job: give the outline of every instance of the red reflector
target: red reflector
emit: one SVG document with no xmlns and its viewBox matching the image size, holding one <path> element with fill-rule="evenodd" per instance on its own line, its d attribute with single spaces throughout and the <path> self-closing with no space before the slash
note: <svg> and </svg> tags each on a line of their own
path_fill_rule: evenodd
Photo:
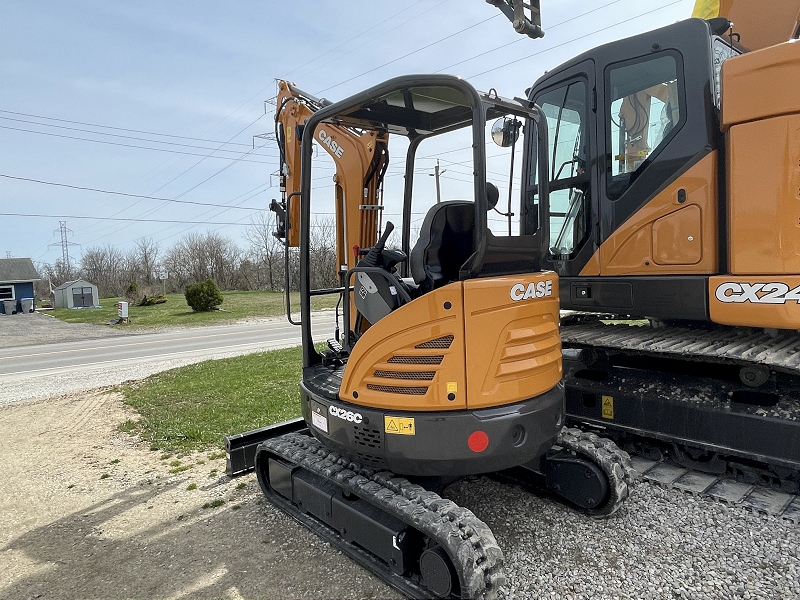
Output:
<svg viewBox="0 0 800 600">
<path fill-rule="evenodd" d="M 469 436 L 468 441 L 468 447 L 474 452 L 479 453 L 483 451 L 488 447 L 489 441 L 489 436 L 483 431 L 479 430 L 474 432 Z"/>
</svg>

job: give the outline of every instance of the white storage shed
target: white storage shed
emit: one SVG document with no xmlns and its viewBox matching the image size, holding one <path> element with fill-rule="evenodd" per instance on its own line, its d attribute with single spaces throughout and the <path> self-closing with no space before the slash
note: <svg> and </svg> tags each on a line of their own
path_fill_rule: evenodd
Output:
<svg viewBox="0 0 800 600">
<path fill-rule="evenodd" d="M 56 308 L 82 308 L 98 306 L 99 300 L 97 286 L 82 279 L 67 282 L 55 288 L 53 292 L 53 306 Z"/>
</svg>

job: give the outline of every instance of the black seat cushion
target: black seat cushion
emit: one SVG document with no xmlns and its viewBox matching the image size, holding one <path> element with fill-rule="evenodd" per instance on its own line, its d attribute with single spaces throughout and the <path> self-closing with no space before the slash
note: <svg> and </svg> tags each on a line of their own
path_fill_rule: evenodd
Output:
<svg viewBox="0 0 800 600">
<path fill-rule="evenodd" d="M 428 212 L 423 222 L 418 240 L 411 252 L 410 260 L 411 274 L 415 282 L 427 292 L 457 279 L 460 268 L 474 252 L 473 236 L 475 211 L 474 203 L 466 201 L 449 201 L 434 205 Z"/>
</svg>

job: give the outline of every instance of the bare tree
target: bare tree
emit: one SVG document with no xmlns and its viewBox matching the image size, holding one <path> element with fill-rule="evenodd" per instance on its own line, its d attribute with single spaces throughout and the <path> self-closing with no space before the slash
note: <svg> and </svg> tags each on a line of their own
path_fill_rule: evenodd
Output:
<svg viewBox="0 0 800 600">
<path fill-rule="evenodd" d="M 154 282 L 154 274 L 157 268 L 160 251 L 159 244 L 151 238 L 141 238 L 135 241 L 135 254 L 139 272 L 140 281 L 150 287 Z"/>
<path fill-rule="evenodd" d="M 312 289 L 334 287 L 338 285 L 337 275 L 338 271 L 336 249 L 335 222 L 330 219 L 318 219 L 311 223 L 311 231 L 309 243 L 309 265 Z"/>
<path fill-rule="evenodd" d="M 42 278 L 39 282 L 34 283 L 36 297 L 50 299 L 50 285 L 54 288 L 72 279 L 72 269 L 68 268 L 60 259 L 51 264 L 46 262 L 36 263 L 37 271 Z"/>
<path fill-rule="evenodd" d="M 211 278 L 218 284 L 221 289 L 235 289 L 239 283 L 238 270 L 242 256 L 242 251 L 232 240 L 215 232 L 206 232 L 205 234 L 195 233 L 190 233 L 181 238 L 165 255 L 164 264 L 177 281 L 179 287 Z"/>
<path fill-rule="evenodd" d="M 98 286 L 98 292 L 101 297 L 119 296 L 123 293 L 130 281 L 124 282 L 128 278 L 126 272 L 129 268 L 125 255 L 113 245 L 109 244 L 103 247 L 90 248 L 84 252 L 81 261 L 81 276 Z"/>
<path fill-rule="evenodd" d="M 251 219 L 251 223 L 245 231 L 244 236 L 248 243 L 248 259 L 254 263 L 255 270 L 256 288 L 277 291 L 283 289 L 284 281 L 284 246 L 273 234 L 277 227 L 274 217 L 266 211 L 262 211 L 255 214 Z"/>
</svg>

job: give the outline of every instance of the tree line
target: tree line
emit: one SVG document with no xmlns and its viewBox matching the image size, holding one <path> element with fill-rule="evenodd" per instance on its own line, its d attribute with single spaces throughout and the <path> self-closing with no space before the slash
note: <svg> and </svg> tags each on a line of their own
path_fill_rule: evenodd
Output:
<svg viewBox="0 0 800 600">
<path fill-rule="evenodd" d="M 52 263 L 43 262 L 36 265 L 42 280 L 37 283 L 36 295 L 40 298 L 50 298 L 50 288 L 80 278 L 97 285 L 100 298 L 123 297 L 134 283 L 140 294 L 151 295 L 183 291 L 187 285 L 211 279 L 223 290 L 260 290 L 283 291 L 285 287 L 284 267 L 285 263 L 284 245 L 271 234 L 276 229 L 272 213 L 260 212 L 252 218 L 241 240 L 237 241 L 214 231 L 188 233 L 168 248 L 149 238 L 138 239 L 132 248 L 123 251 L 112 244 L 87 248 L 77 265 L 65 263 L 60 259 Z M 338 286 L 335 243 L 335 226 L 331 220 L 317 220 L 311 226 L 310 256 L 312 288 L 334 287 Z M 290 290 L 297 291 L 299 282 L 299 253 L 295 247 L 289 250 Z M 159 278 L 166 273 L 166 279 Z"/>
</svg>

